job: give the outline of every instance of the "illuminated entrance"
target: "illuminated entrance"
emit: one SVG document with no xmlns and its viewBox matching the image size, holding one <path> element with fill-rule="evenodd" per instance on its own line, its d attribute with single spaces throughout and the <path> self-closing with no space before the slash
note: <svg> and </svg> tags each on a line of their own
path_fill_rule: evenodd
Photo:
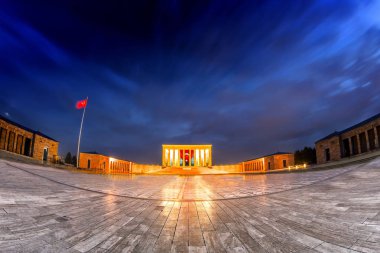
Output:
<svg viewBox="0 0 380 253">
<path fill-rule="evenodd" d="M 171 145 L 163 144 L 162 147 L 162 166 L 165 167 L 208 167 L 212 166 L 212 145 L 206 144 L 208 145 Z"/>
</svg>

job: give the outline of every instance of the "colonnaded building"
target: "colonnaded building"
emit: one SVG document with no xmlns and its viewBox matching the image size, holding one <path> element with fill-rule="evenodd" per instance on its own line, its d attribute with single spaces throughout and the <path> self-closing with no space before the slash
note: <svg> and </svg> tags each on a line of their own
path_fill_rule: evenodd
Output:
<svg viewBox="0 0 380 253">
<path fill-rule="evenodd" d="M 212 144 L 192 145 L 184 145 L 166 144 L 162 144 L 162 166 L 165 167 L 212 167 Z"/>
<path fill-rule="evenodd" d="M 380 113 L 342 131 L 336 131 L 321 139 L 316 141 L 315 145 L 318 164 L 324 163 L 332 161 L 337 161 L 341 159 L 363 154 L 377 150 L 380 148 Z"/>
<path fill-rule="evenodd" d="M 282 152 L 278 152 L 276 153 L 275 153 L 259 157 L 247 160 L 242 163 L 242 166 L 243 172 L 267 171 L 284 169 L 295 165 L 294 153 Z"/>
<path fill-rule="evenodd" d="M 10 120 L 0 115 L 0 149 L 9 152 L 15 153 L 24 156 L 33 158 L 38 160 L 50 162 L 55 162 L 59 159 L 58 154 L 58 150 L 59 142 L 48 136 L 38 131 L 36 131 L 17 123 Z"/>
<path fill-rule="evenodd" d="M 140 164 L 126 160 L 119 159 L 94 152 L 84 152 L 80 153 L 80 158 L 79 167 L 81 168 L 109 174 L 138 173 L 160 173 L 160 171 L 166 173 L 181 173 L 181 169 L 188 171 L 198 171 L 201 167 L 209 171 L 207 172 L 217 171 L 225 173 L 248 173 L 265 172 L 279 170 L 289 169 L 294 167 L 294 153 L 279 152 L 251 159 L 234 164 L 222 165 L 212 165 L 212 144 L 190 145 L 162 144 L 162 165 L 156 165 Z"/>
<path fill-rule="evenodd" d="M 80 152 L 79 166 L 80 168 L 93 169 L 99 172 L 106 173 L 132 173 L 132 162 L 130 161 L 119 159 L 102 154 L 95 152 Z"/>
</svg>

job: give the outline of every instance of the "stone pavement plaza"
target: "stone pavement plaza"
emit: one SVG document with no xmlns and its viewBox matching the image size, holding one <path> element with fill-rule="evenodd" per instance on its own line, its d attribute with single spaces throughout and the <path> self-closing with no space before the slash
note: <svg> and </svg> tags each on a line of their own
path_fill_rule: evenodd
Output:
<svg viewBox="0 0 380 253">
<path fill-rule="evenodd" d="M 165 175 L 155 176 L 101 175 L 81 173 L 52 168 L 0 160 L 0 252 L 380 252 L 380 158 L 360 164 L 356 164 L 334 169 L 300 173 L 248 175 L 221 175 L 183 176 Z"/>
</svg>

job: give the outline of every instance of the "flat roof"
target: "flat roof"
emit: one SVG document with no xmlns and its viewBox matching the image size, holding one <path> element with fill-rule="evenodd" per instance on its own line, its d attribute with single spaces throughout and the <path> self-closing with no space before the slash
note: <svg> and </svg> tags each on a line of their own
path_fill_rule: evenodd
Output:
<svg viewBox="0 0 380 253">
<path fill-rule="evenodd" d="M 211 148 L 212 144 L 162 144 L 163 148 L 165 146 L 180 147 L 186 147 L 193 146 L 195 147 L 200 146 L 198 147 L 203 146 L 210 146 Z"/>
<path fill-rule="evenodd" d="M 29 128 L 22 125 L 0 115 L 0 119 L 3 120 L 8 123 L 24 130 L 43 137 L 49 139 L 53 141 L 58 142 L 58 141 L 40 132 Z"/>
<path fill-rule="evenodd" d="M 380 113 L 379 113 L 356 124 L 341 131 L 336 131 L 316 141 L 315 143 L 317 143 L 324 140 L 329 139 L 332 137 L 337 136 L 352 130 L 362 126 L 371 122 L 379 118 L 380 118 Z"/>
<path fill-rule="evenodd" d="M 88 154 L 97 155 L 104 156 L 109 158 L 113 158 L 113 159 L 126 161 L 130 162 L 131 160 L 124 159 L 108 155 L 101 153 L 99 153 L 95 151 L 88 151 L 86 152 L 82 151 L 79 153 Z"/>
<path fill-rule="evenodd" d="M 275 152 L 277 153 L 273 153 L 268 155 L 261 156 L 254 158 L 243 161 L 245 162 L 255 160 L 271 156 L 279 155 L 294 154 L 290 152 Z"/>
</svg>

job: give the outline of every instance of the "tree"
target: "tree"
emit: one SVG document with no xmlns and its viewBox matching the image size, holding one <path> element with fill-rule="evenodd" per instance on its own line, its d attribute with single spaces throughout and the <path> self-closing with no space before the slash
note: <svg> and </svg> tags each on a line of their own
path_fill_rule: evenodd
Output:
<svg viewBox="0 0 380 253">
<path fill-rule="evenodd" d="M 77 165 L 77 158 L 74 154 L 74 156 L 72 156 L 72 160 L 71 164 L 75 166 Z"/>
<path fill-rule="evenodd" d="M 72 163 L 72 157 L 71 152 L 68 152 L 65 158 L 65 163 L 70 164 Z"/>
<path fill-rule="evenodd" d="M 315 164 L 316 162 L 316 152 L 315 148 L 309 147 L 304 147 L 304 149 L 302 150 L 297 150 L 295 153 L 295 164 Z"/>
</svg>

